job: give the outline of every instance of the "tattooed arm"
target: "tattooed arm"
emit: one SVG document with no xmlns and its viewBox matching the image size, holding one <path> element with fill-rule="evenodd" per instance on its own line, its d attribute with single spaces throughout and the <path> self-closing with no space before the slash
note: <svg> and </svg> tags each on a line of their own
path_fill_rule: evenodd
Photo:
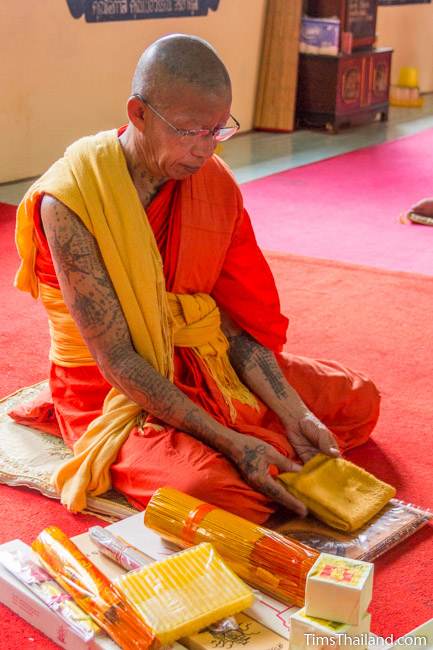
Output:
<svg viewBox="0 0 433 650">
<path fill-rule="evenodd" d="M 304 462 L 321 451 L 331 456 L 339 456 L 338 445 L 333 435 L 327 428 L 308 408 L 294 389 L 288 383 L 275 358 L 274 353 L 261 345 L 248 334 L 235 326 L 225 315 L 222 320 L 224 330 L 229 338 L 230 346 L 230 359 L 233 366 L 244 383 L 268 405 L 279 417 L 286 429 L 290 441 L 300 457 Z"/>
<path fill-rule="evenodd" d="M 252 486 L 288 507 L 302 513 L 306 510 L 267 474 L 268 464 L 276 464 L 282 472 L 299 469 L 297 465 L 284 457 L 271 447 L 250 436 L 244 436 L 220 424 L 201 408 L 197 406 L 167 379 L 158 373 L 134 348 L 123 312 L 103 262 L 96 242 L 77 216 L 55 198 L 45 195 L 42 202 L 41 212 L 42 221 L 62 293 L 66 304 L 99 368 L 107 381 L 140 405 L 147 412 L 169 425 L 189 433 L 206 444 L 226 455 L 238 468 Z"/>
</svg>

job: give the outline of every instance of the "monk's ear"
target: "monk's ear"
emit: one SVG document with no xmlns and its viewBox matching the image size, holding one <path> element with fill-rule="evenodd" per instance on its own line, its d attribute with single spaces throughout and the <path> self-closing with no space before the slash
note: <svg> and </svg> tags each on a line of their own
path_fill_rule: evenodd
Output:
<svg viewBox="0 0 433 650">
<path fill-rule="evenodd" d="M 145 124 L 147 117 L 147 113 L 146 108 L 144 104 L 139 98 L 135 96 L 131 96 L 128 100 L 127 105 L 127 112 L 129 120 L 140 132 L 144 131 Z"/>
</svg>

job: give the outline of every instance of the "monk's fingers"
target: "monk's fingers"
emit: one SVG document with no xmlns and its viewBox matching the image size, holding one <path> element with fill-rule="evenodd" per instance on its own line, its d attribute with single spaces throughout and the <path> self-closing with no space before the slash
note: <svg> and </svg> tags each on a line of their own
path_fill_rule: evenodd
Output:
<svg viewBox="0 0 433 650">
<path fill-rule="evenodd" d="M 332 433 L 315 415 L 311 413 L 302 419 L 299 424 L 301 434 L 306 438 L 309 443 L 309 446 L 315 448 L 317 453 L 320 451 L 330 456 L 336 457 L 340 455 L 338 444 Z"/>
<path fill-rule="evenodd" d="M 280 483 L 268 476 L 258 481 L 257 486 L 262 493 L 269 497 L 274 501 L 279 503 L 288 509 L 294 512 L 299 516 L 304 517 L 308 514 L 308 510 L 304 504 L 289 493 Z"/>
<path fill-rule="evenodd" d="M 289 439 L 299 458 L 305 463 L 313 457 L 319 452 L 319 449 L 312 444 L 310 442 L 302 433 L 298 432 L 289 434 Z"/>
<path fill-rule="evenodd" d="M 278 472 L 271 471 L 270 474 L 275 475 L 279 473 L 288 472 L 299 472 L 301 469 L 303 467 L 291 459 L 284 456 L 276 450 L 272 450 L 269 455 L 268 460 L 273 464 L 269 466 L 273 469 L 274 467 L 278 468 Z"/>
<path fill-rule="evenodd" d="M 337 457 L 341 456 L 338 444 L 333 434 L 329 430 L 325 428 L 320 434 L 319 439 L 319 447 L 322 452 L 332 457 Z"/>
</svg>

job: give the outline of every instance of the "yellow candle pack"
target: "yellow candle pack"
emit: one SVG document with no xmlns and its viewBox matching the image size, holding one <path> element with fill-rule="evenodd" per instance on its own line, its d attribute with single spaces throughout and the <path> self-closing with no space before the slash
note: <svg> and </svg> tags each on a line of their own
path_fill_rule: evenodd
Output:
<svg viewBox="0 0 433 650">
<path fill-rule="evenodd" d="M 225 617 L 239 612 L 251 605 L 254 597 L 252 592 L 223 561 L 210 543 L 203 543 L 192 548 L 175 554 L 117 578 L 114 584 L 163 645 L 169 644 L 183 636 L 187 636 Z"/>
</svg>

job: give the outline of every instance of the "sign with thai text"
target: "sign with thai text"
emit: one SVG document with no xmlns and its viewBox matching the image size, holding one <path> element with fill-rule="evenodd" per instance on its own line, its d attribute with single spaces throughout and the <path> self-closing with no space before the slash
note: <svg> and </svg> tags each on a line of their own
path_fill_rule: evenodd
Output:
<svg viewBox="0 0 433 650">
<path fill-rule="evenodd" d="M 87 22 L 100 22 L 130 20 L 164 18 L 206 16 L 210 10 L 216 11 L 220 0 L 67 0 L 67 4 L 71 14 L 74 18 L 79 19 L 84 15 Z"/>
</svg>

